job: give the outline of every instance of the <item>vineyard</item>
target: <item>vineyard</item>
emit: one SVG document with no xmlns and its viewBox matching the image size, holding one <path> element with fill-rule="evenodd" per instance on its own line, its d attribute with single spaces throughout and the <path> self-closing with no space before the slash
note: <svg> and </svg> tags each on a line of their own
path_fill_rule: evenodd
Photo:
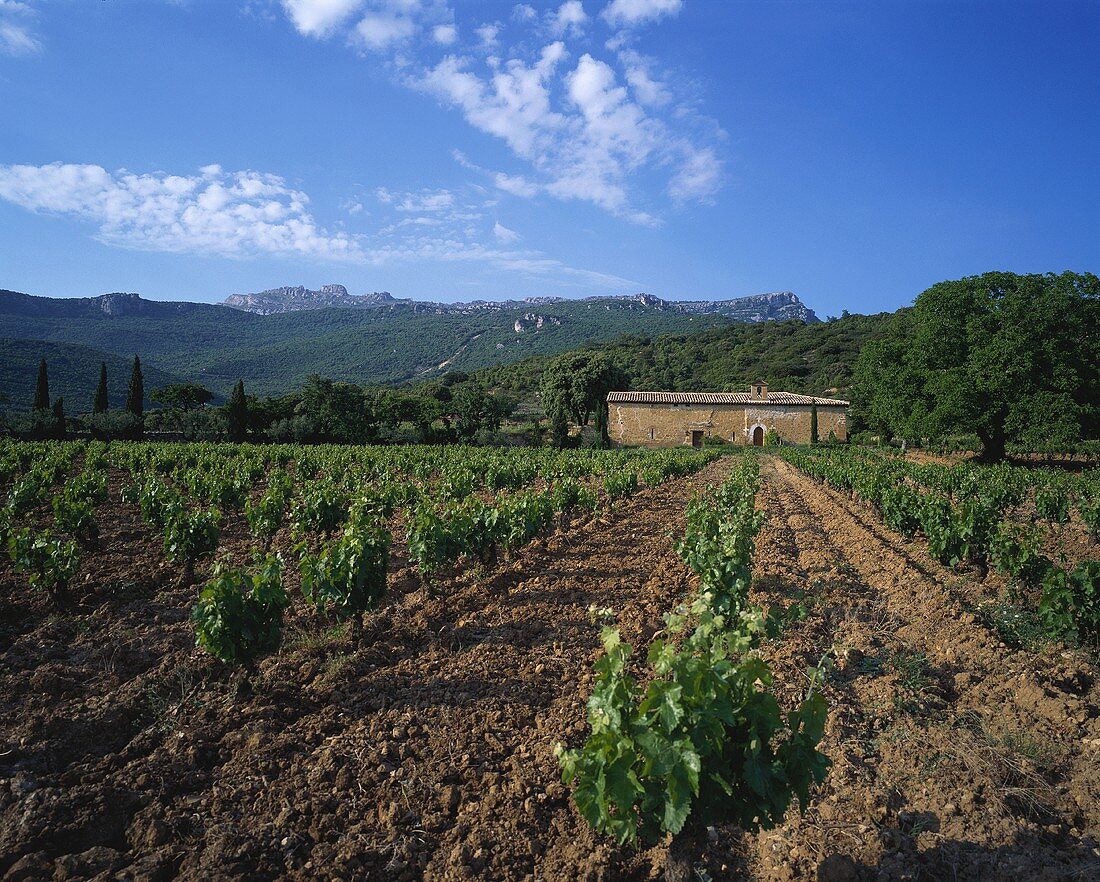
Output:
<svg viewBox="0 0 1100 882">
<path fill-rule="evenodd" d="M 1093 663 L 1100 640 L 1100 484 L 1095 471 L 915 462 L 887 452 L 847 447 L 783 448 L 768 456 L 710 450 L 616 451 L 497 450 L 467 447 L 356 447 L 50 442 L 0 445 L 0 678 L 0 873 L 11 879 L 164 878 L 572 879 L 576 878 L 955 879 L 1083 878 L 1100 873 L 1100 694 Z"/>
</svg>

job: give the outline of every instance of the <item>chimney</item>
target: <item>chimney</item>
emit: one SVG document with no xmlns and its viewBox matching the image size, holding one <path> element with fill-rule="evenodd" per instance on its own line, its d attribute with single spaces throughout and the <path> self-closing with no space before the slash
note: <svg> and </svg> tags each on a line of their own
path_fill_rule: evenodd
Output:
<svg viewBox="0 0 1100 882">
<path fill-rule="evenodd" d="M 761 381 L 756 381 L 751 384 L 749 390 L 750 399 L 754 401 L 766 401 L 768 398 L 768 383 Z"/>
</svg>

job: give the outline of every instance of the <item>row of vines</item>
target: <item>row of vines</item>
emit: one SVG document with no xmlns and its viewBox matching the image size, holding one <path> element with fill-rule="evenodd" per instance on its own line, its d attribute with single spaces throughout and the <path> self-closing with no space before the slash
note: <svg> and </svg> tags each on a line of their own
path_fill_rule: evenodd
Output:
<svg viewBox="0 0 1100 882">
<path fill-rule="evenodd" d="M 1031 601 L 1048 634 L 1095 645 L 1100 642 L 1100 561 L 1087 559 L 1072 563 L 1051 556 L 1052 539 L 1075 518 L 1094 544 L 1100 540 L 1100 481 L 1095 470 L 1077 474 L 1005 465 L 996 466 L 919 464 L 865 449 L 787 449 L 781 455 L 809 476 L 834 489 L 850 493 L 874 506 L 888 527 L 908 537 L 923 536 L 933 557 L 949 567 L 969 563 L 983 576 L 990 566 L 1008 578 L 1013 602 Z"/>
<path fill-rule="evenodd" d="M 760 611 L 748 605 L 754 540 L 763 520 L 753 507 L 759 479 L 756 457 L 742 457 L 724 485 L 694 500 L 688 508 L 686 531 L 676 550 L 698 577 L 700 586 L 690 600 L 666 617 L 665 637 L 652 641 L 644 665 L 631 661 L 631 648 L 612 625 L 602 629 L 603 654 L 595 664 L 596 682 L 588 704 L 589 737 L 579 749 L 558 749 L 564 782 L 574 784 L 574 800 L 581 815 L 597 830 L 623 843 L 655 844 L 665 834 L 673 834 L 665 879 L 688 879 L 709 825 L 734 823 L 748 832 L 780 823 L 795 794 L 805 808 L 811 784 L 823 780 L 829 762 L 818 750 L 828 710 L 814 675 L 806 698 L 792 711 L 784 715 L 773 693 L 770 666 L 754 651 L 770 629 Z"/>
<path fill-rule="evenodd" d="M 462 447 L 312 447 L 247 445 L 0 441 L 0 543 L 30 587 L 44 591 L 59 608 L 73 603 L 70 587 L 86 558 L 103 551 L 100 511 L 105 503 L 134 506 L 149 532 L 159 537 L 165 559 L 178 568 L 182 584 L 202 583 L 192 617 L 198 643 L 223 661 L 248 665 L 280 646 L 283 622 L 297 584 L 302 604 L 329 620 L 342 621 L 374 608 L 385 594 L 394 529 L 402 529 L 409 563 L 430 593 L 439 591 L 439 574 L 468 560 L 487 565 L 512 552 L 549 525 L 613 505 L 638 490 L 699 469 L 718 455 L 712 451 L 515 451 Z M 227 524 L 232 518 L 248 526 L 248 552 L 232 554 L 220 544 Z"/>
</svg>

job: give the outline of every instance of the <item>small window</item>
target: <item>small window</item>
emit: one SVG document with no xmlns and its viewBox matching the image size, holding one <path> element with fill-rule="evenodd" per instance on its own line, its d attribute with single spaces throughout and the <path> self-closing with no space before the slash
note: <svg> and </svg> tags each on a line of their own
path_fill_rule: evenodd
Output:
<svg viewBox="0 0 1100 882">
<path fill-rule="evenodd" d="M 651 440 L 655 440 L 655 431 L 653 427 L 650 427 L 649 432 L 649 439 Z"/>
</svg>

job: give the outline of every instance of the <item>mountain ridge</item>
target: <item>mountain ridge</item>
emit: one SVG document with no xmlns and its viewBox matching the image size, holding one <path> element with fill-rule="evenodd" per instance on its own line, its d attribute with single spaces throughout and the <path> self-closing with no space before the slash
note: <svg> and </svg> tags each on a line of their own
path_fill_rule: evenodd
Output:
<svg viewBox="0 0 1100 882">
<path fill-rule="evenodd" d="M 201 383 L 216 394 L 227 395 L 239 378 L 253 394 L 280 394 L 297 389 L 313 374 L 366 385 L 407 383 L 439 376 L 449 370 L 468 371 L 507 364 L 534 356 L 552 357 L 577 347 L 626 335 L 682 334 L 733 323 L 780 322 L 804 308 L 793 294 L 780 292 L 728 301 L 667 301 L 648 295 L 583 299 L 539 298 L 518 301 L 407 305 L 386 294 L 378 308 L 323 307 L 261 314 L 221 304 L 153 301 L 132 293 L 116 292 L 92 298 L 47 298 L 0 290 L 0 338 L 39 342 L 44 357 L 55 343 L 86 347 L 78 361 L 93 375 L 104 353 L 132 359 L 138 353 L 143 362 L 170 375 Z M 24 384 L 14 382 L 21 369 L 10 372 L 12 385 L 5 389 L 16 402 L 24 397 Z M 342 298 L 342 291 L 333 287 L 322 293 Z M 303 294 L 294 288 L 288 296 L 300 298 Z M 0 352 L 0 369 L 7 355 Z"/>
<path fill-rule="evenodd" d="M 353 295 L 342 284 L 327 284 L 314 291 L 303 286 L 284 286 L 253 293 L 229 295 L 221 304 L 235 309 L 261 315 L 326 308 L 370 309 L 407 307 L 415 312 L 435 312 L 439 314 L 468 314 L 478 311 L 496 311 L 568 303 L 598 303 L 608 301 L 638 304 L 641 308 L 672 311 L 698 315 L 720 315 L 740 321 L 753 322 L 794 318 L 810 323 L 820 322 L 820 318 L 791 291 L 777 291 L 720 300 L 670 300 L 644 293 L 633 295 L 597 295 L 580 298 L 567 298 L 550 296 L 494 301 L 479 300 L 451 303 L 398 298 L 386 291 Z"/>
</svg>

